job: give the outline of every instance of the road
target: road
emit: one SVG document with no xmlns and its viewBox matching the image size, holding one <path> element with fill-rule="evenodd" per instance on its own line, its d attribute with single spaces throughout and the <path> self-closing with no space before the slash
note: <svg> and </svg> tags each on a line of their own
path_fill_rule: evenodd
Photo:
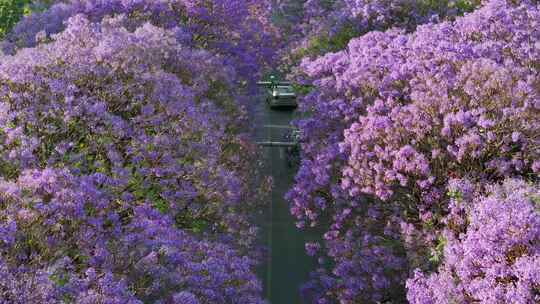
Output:
<svg viewBox="0 0 540 304">
<path fill-rule="evenodd" d="M 294 218 L 290 215 L 288 202 L 283 197 L 290 188 L 294 181 L 295 169 L 288 166 L 286 161 L 285 148 L 279 147 L 264 147 L 265 174 L 272 176 L 274 181 L 271 205 L 265 210 L 260 226 L 262 230 L 262 242 L 269 250 L 268 259 L 261 265 L 259 272 L 264 284 L 265 298 L 269 299 L 272 304 L 298 304 L 302 303 L 299 290 L 303 282 L 308 280 L 310 271 L 314 270 L 316 266 L 316 260 L 306 255 L 304 247 L 305 242 L 317 239 L 317 235 L 310 235 L 296 228 Z M 269 109 L 261 95 L 253 113 L 256 126 L 255 135 L 257 141 L 283 141 L 283 134 L 288 129 L 276 126 L 288 126 L 294 115 L 293 111 L 278 111 Z M 273 128 L 264 127 L 272 124 Z"/>
</svg>

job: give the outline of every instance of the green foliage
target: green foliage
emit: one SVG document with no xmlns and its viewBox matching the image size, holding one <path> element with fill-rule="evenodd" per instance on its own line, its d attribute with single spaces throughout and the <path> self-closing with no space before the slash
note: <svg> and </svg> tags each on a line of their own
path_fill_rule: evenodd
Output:
<svg viewBox="0 0 540 304">
<path fill-rule="evenodd" d="M 447 195 L 449 198 L 457 200 L 458 202 L 462 201 L 463 197 L 463 195 L 460 191 L 454 190 L 447 192 Z"/>
<path fill-rule="evenodd" d="M 531 195 L 531 200 L 533 201 L 536 208 L 536 211 L 540 213 L 540 195 L 533 195 L 532 197 Z"/>
<path fill-rule="evenodd" d="M 55 273 L 49 276 L 49 278 L 57 285 L 62 287 L 66 285 L 69 281 L 69 277 L 67 274 L 63 273 Z"/>
<path fill-rule="evenodd" d="M 352 38 L 356 37 L 360 34 L 353 25 L 346 25 L 337 33 L 333 35 L 326 34 L 318 36 L 311 39 L 309 43 L 309 47 L 302 49 L 295 54 L 295 57 L 302 58 L 307 56 L 312 57 L 316 57 L 329 52 L 333 52 L 338 51 L 344 49 Z"/>
<path fill-rule="evenodd" d="M 481 2 L 480 0 L 457 0 L 455 6 L 462 12 L 471 12 L 479 6 Z"/>
<path fill-rule="evenodd" d="M 305 85 L 294 83 L 293 84 L 293 88 L 297 95 L 304 96 L 310 93 L 314 88 L 314 86 L 312 85 Z"/>
<path fill-rule="evenodd" d="M 29 14 L 29 0 L 0 0 L 0 38 L 1 40 L 22 17 L 25 13 Z"/>
<path fill-rule="evenodd" d="M 35 12 L 41 12 L 45 10 L 53 4 L 60 1 L 56 0 L 42 0 L 38 1 L 28 0 L 0 0 L 0 39 L 3 39 L 8 32 L 17 24 L 23 16 L 27 16 Z"/>
<path fill-rule="evenodd" d="M 439 236 L 437 241 L 437 245 L 431 253 L 429 260 L 431 263 L 437 266 L 442 260 L 444 256 L 444 249 L 447 243 L 447 239 L 442 236 Z"/>
<path fill-rule="evenodd" d="M 433 11 L 440 12 L 445 12 L 449 8 L 453 8 L 458 10 L 458 15 L 462 15 L 466 12 L 470 12 L 480 6 L 481 2 L 480 0 L 459 0 L 455 1 L 443 0 L 424 0 L 418 2 L 419 7 L 420 9 L 419 13 L 424 15 L 428 15 L 428 13 Z"/>
</svg>

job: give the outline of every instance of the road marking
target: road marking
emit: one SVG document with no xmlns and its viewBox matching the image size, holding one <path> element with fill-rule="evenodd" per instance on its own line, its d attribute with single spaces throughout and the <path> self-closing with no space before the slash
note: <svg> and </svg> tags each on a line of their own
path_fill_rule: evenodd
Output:
<svg viewBox="0 0 540 304">
<path fill-rule="evenodd" d="M 271 125 L 264 125 L 262 126 L 266 128 L 270 128 L 287 129 L 296 129 L 296 128 L 292 126 L 282 125 L 275 125 L 269 124 Z"/>
<path fill-rule="evenodd" d="M 292 147 L 297 146 L 297 143 L 291 142 L 278 142 L 266 141 L 264 142 L 257 142 L 258 145 L 268 147 Z"/>
</svg>

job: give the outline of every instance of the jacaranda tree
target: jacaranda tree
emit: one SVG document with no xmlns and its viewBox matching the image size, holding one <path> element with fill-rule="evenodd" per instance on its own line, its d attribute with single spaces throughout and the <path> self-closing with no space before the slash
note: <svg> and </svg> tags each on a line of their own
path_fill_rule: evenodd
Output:
<svg viewBox="0 0 540 304">
<path fill-rule="evenodd" d="M 273 60 L 275 55 L 274 45 L 278 37 L 269 20 L 270 8 L 267 1 L 245 0 L 150 0 L 138 1 L 104 0 L 95 1 L 85 0 L 71 0 L 57 3 L 42 13 L 36 13 L 25 18 L 13 28 L 3 43 L 4 52 L 11 53 L 20 48 L 33 46 L 42 38 L 46 38 L 65 29 L 64 23 L 69 17 L 79 14 L 85 14 L 92 22 L 97 22 L 106 16 L 122 14 L 129 16 L 130 22 L 128 26 L 131 30 L 146 22 L 167 29 L 175 30 L 177 39 L 184 44 L 205 49 L 224 56 L 225 60 L 233 65 L 244 79 L 249 81 L 257 77 L 263 66 Z"/>
<path fill-rule="evenodd" d="M 287 71 L 297 72 L 296 68 L 303 58 L 309 58 L 313 59 L 326 53 L 339 51 L 345 48 L 351 39 L 371 31 L 382 31 L 394 27 L 398 27 L 407 31 L 413 31 L 420 24 L 450 20 L 472 10 L 479 5 L 480 0 L 435 1 L 427 0 L 412 0 L 407 1 L 395 0 L 380 0 L 376 1 L 356 0 L 281 0 L 277 10 L 281 20 L 280 24 L 284 37 L 287 42 L 286 46 L 282 51 L 283 68 Z"/>
<path fill-rule="evenodd" d="M 539 7 L 537 1 L 486 1 L 478 10 L 454 21 L 420 26 L 412 33 L 399 29 L 371 32 L 351 40 L 345 50 L 302 62 L 301 71 L 314 88 L 300 101 L 300 109 L 307 116 L 296 123 L 301 128 L 303 159 L 294 186 L 288 195 L 299 227 L 326 225 L 325 245 L 307 244 L 307 250 L 330 258 L 331 263 L 322 263 L 314 281 L 306 286 L 306 292 L 312 292 L 323 304 L 336 299 L 344 303 L 404 298 L 404 278 L 418 268 L 428 273 L 447 263 L 446 246 L 450 241 L 443 235 L 448 226 L 450 196 L 447 191 L 449 178 L 465 178 L 475 185 L 497 184 L 510 177 L 536 182 L 540 171 L 540 118 L 539 88 L 540 50 L 538 24 L 540 20 Z M 522 303 L 538 301 L 538 284 L 533 278 L 520 293 Z M 533 238 L 530 249 L 519 255 L 527 266 L 534 269 L 539 240 Z M 486 289 L 521 282 L 501 273 Z M 493 298 L 471 293 L 468 286 L 462 293 L 468 301 L 490 303 Z M 470 229 L 481 226 L 462 225 L 463 233 Z M 409 296 L 409 300 L 421 302 L 422 297 Z"/>
<path fill-rule="evenodd" d="M 320 304 L 401 302 L 420 303 L 540 303 L 540 2 L 535 0 L 437 1 L 319 1 L 281 2 L 280 25 L 272 25 L 270 1 L 246 0 L 64 0 L 22 18 L 17 1 L 4 2 L 14 10 L 0 10 L 5 35 L 0 56 L 0 303 L 264 303 L 255 270 L 260 257 L 257 242 L 256 212 L 264 205 L 268 184 L 258 172 L 257 148 L 250 140 L 246 106 L 248 88 L 275 59 L 278 46 L 291 78 L 308 85 L 300 102 L 301 163 L 293 187 L 287 195 L 299 229 L 324 228 L 323 242 L 306 244 L 306 252 L 319 258 L 319 265 L 303 289 L 307 301 Z"/>
<path fill-rule="evenodd" d="M 202 19 L 189 20 L 189 9 L 210 23 L 220 16 L 202 10 L 210 4 L 216 4 L 215 9 L 235 9 L 217 1 L 175 7 L 163 2 L 120 2 L 137 8 L 130 11 L 116 9 L 120 1 L 75 2 L 55 5 L 48 11 L 25 18 L 8 37 L 18 37 L 11 55 L 0 58 L 0 232 L 0 298 L 7 303 L 260 303 L 262 286 L 253 272 L 258 258 L 254 242 L 256 232 L 253 217 L 263 202 L 266 182 L 258 177 L 255 145 L 248 139 L 246 113 L 237 101 L 242 98 L 239 88 L 241 68 L 231 64 L 239 59 L 226 53 L 240 50 L 216 41 L 222 37 L 207 31 L 215 29 L 234 36 L 234 28 L 206 28 Z M 50 17 L 67 11 L 60 26 Z M 235 8 L 251 12 L 254 8 L 249 3 Z M 173 8 L 185 10 L 172 17 Z M 249 64 L 265 64 L 254 59 Z M 248 43 L 238 47 L 249 50 Z M 23 28 L 32 38 L 22 35 Z"/>
</svg>

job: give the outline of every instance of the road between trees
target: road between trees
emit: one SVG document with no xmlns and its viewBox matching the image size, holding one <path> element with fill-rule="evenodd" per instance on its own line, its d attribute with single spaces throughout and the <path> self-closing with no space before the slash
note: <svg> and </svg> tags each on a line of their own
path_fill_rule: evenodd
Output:
<svg viewBox="0 0 540 304">
<path fill-rule="evenodd" d="M 314 240 L 318 237 L 316 232 L 305 232 L 300 230 L 295 226 L 295 222 L 289 211 L 289 203 L 283 198 L 293 183 L 296 169 L 288 166 L 286 156 L 286 147 L 263 147 L 264 174 L 272 177 L 274 182 L 271 197 L 271 202 L 262 214 L 260 225 L 262 230 L 261 237 L 262 244 L 268 248 L 268 254 L 261 265 L 259 273 L 264 285 L 264 297 L 274 304 L 289 303 L 302 303 L 300 288 L 302 284 L 308 280 L 310 271 L 314 269 L 317 261 L 305 254 L 305 243 Z M 259 96 L 254 110 L 251 115 L 255 124 L 255 137 L 257 141 L 282 141 L 295 114 L 292 110 L 271 110 L 265 102 L 263 96 Z"/>
</svg>

